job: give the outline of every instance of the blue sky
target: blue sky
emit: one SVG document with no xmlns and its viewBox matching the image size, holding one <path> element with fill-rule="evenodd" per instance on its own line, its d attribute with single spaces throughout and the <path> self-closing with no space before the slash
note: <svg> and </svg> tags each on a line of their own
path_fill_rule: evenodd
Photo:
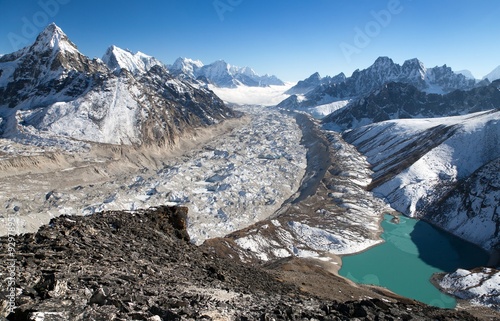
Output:
<svg viewBox="0 0 500 321">
<path fill-rule="evenodd" d="M 379 56 L 388 56 L 398 63 L 403 63 L 405 59 L 418 58 L 428 67 L 446 64 L 456 70 L 469 69 L 477 78 L 481 78 L 500 64 L 500 42 L 497 38 L 500 27 L 500 0 L 436 0 L 432 1 L 416 0 L 177 0 L 105 1 L 85 0 L 0 0 L 0 53 L 9 53 L 21 46 L 32 43 L 45 24 L 56 22 L 84 54 L 91 57 L 101 57 L 109 46 L 113 44 L 125 49 L 145 52 L 170 65 L 178 56 L 202 60 L 206 65 L 221 58 L 236 66 L 250 66 L 259 74 L 270 73 L 288 81 L 300 80 L 317 71 L 324 76 L 345 72 L 348 76 L 356 69 L 366 68 Z"/>
</svg>

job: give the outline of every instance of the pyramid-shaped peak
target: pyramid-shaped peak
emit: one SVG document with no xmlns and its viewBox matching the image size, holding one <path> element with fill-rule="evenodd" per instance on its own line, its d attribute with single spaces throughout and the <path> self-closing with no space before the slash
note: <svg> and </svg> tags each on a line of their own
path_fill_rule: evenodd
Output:
<svg viewBox="0 0 500 321">
<path fill-rule="evenodd" d="M 195 60 L 188 58 L 182 57 L 180 57 L 176 59 L 172 66 L 176 67 L 180 67 L 186 65 L 192 65 L 200 68 L 203 67 L 203 63 L 199 60 Z"/>
<path fill-rule="evenodd" d="M 393 65 L 394 63 L 392 59 L 386 56 L 379 56 L 375 61 L 373 65 L 375 66 L 386 65 Z"/>
<path fill-rule="evenodd" d="M 227 62 L 221 59 L 218 60 L 212 63 L 212 65 L 216 66 L 220 66 L 229 68 L 230 66 Z"/>
<path fill-rule="evenodd" d="M 57 33 L 63 35 L 65 35 L 61 28 L 59 27 L 53 22 L 54 23 L 49 24 L 42 32 L 41 34 L 52 34 Z"/>
<path fill-rule="evenodd" d="M 404 62 L 404 64 L 415 65 L 423 65 L 423 63 L 417 58 L 411 58 L 413 59 L 409 59 Z"/>
<path fill-rule="evenodd" d="M 54 23 L 50 23 L 38 36 L 35 42 L 32 47 L 35 51 L 39 52 L 50 51 L 48 50 L 55 51 L 78 52 L 76 45 L 72 43 L 64 32 Z"/>
<path fill-rule="evenodd" d="M 307 81 L 311 81 L 315 80 L 319 81 L 321 78 L 320 74 L 318 73 L 320 72 L 316 72 L 314 73 L 305 80 Z"/>
<path fill-rule="evenodd" d="M 240 69 L 240 73 L 246 75 L 251 76 L 255 76 L 257 75 L 255 71 L 252 68 L 248 67 L 244 67 Z"/>
<path fill-rule="evenodd" d="M 106 52 L 102 58 L 102 61 L 112 70 L 118 72 L 125 69 L 134 74 L 139 73 L 143 73 L 147 71 L 155 65 L 164 66 L 160 61 L 153 57 L 145 54 L 141 52 L 134 53 L 128 49 L 122 49 L 114 45 L 113 45 L 108 48 Z"/>
<path fill-rule="evenodd" d="M 110 45 L 112 46 L 109 46 L 103 58 L 104 62 L 106 56 L 119 55 L 134 55 L 134 53 L 127 49 L 123 49 L 114 45 Z"/>
<path fill-rule="evenodd" d="M 408 68 L 415 69 L 426 70 L 426 68 L 423 62 L 416 58 L 411 59 L 407 60 L 403 63 L 403 69 Z"/>
</svg>

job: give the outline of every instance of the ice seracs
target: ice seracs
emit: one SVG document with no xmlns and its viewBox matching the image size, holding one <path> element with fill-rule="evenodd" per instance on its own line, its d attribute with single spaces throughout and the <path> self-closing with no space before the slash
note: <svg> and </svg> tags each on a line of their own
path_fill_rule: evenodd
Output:
<svg viewBox="0 0 500 321">
<path fill-rule="evenodd" d="M 54 176 L 64 175 L 75 177 L 95 167 L 102 175 L 90 172 L 74 185 L 63 186 L 49 178 L 43 180 L 41 189 L 28 187 L 29 191 L 19 195 L 13 191 L 19 188 L 19 184 L 8 185 L 15 180 L 0 180 L 0 204 L 10 211 L 16 210 L 20 232 L 31 230 L 55 216 L 63 214 L 74 215 L 86 215 L 111 209 L 132 210 L 167 204 L 189 206 L 188 230 L 193 242 L 199 244 L 208 238 L 220 237 L 272 215 L 297 189 L 306 166 L 305 147 L 297 143 L 301 140 L 301 132 L 293 117 L 273 110 L 246 107 L 248 115 L 243 119 L 233 119 L 237 127 L 199 148 L 187 151 L 177 158 L 166 157 L 135 170 L 126 163 L 120 175 L 107 176 L 121 166 L 120 159 L 108 159 L 104 156 L 99 159 L 103 164 L 91 163 L 85 166 L 85 159 L 92 153 L 85 153 L 76 166 L 57 171 Z M 116 145 L 109 148 L 122 150 L 126 158 L 147 157 L 144 149 L 135 150 Z M 6 224 L 0 224 L 0 234 L 6 234 Z M 186 139 L 185 144 L 194 144 L 197 137 L 193 137 L 193 143 Z M 96 181 L 89 184 L 90 177 L 97 177 Z M 68 123 L 65 130 L 71 130 Z M 210 134 L 206 129 L 203 134 Z M 167 150 L 166 155 L 173 153 Z"/>
</svg>

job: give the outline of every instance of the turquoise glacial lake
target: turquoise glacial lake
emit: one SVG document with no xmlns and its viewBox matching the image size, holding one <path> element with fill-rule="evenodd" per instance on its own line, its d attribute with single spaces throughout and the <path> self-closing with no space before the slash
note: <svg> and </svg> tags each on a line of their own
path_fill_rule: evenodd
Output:
<svg viewBox="0 0 500 321">
<path fill-rule="evenodd" d="M 432 274 L 440 272 L 451 272 L 459 268 L 469 269 L 487 264 L 489 256 L 486 251 L 453 235 L 436 228 L 426 222 L 401 216 L 399 224 L 391 222 L 393 216 L 385 215 L 381 225 L 384 230 L 381 236 L 385 242 L 360 253 L 342 257 L 342 265 L 339 274 L 358 283 L 382 286 L 400 295 L 420 301 L 430 305 L 445 308 L 453 308 L 457 305 L 455 299 L 439 291 L 430 281 Z"/>
</svg>

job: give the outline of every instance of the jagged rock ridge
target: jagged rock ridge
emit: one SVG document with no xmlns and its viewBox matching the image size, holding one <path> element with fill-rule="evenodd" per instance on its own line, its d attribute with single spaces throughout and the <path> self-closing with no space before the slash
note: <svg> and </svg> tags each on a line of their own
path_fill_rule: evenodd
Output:
<svg viewBox="0 0 500 321">
<path fill-rule="evenodd" d="M 124 50 L 120 48 L 113 45 L 114 46 L 109 47 L 102 59 L 105 64 L 113 71 L 119 73 L 123 68 L 134 74 L 138 74 L 146 72 L 154 66 L 158 66 L 165 67 L 160 61 L 153 57 L 140 52 L 135 53 L 135 54 L 128 50 Z"/>
<path fill-rule="evenodd" d="M 410 84 L 391 82 L 385 85 L 359 100 L 352 102 L 347 106 L 325 117 L 322 121 L 327 127 L 340 131 L 357 128 L 366 125 L 392 119 L 443 117 L 460 115 L 493 109 L 500 108 L 500 81 L 496 81 L 486 86 L 477 87 L 470 90 L 457 90 L 444 95 L 426 93 Z"/>
<path fill-rule="evenodd" d="M 291 96 L 279 104 L 279 107 L 289 108 L 311 107 L 343 100 L 355 100 L 360 99 L 371 92 L 380 88 L 389 82 L 399 82 L 415 86 L 418 90 L 432 93 L 445 94 L 457 89 L 472 89 L 476 84 L 475 79 L 469 79 L 463 75 L 454 73 L 450 67 L 445 66 L 430 68 L 426 68 L 422 62 L 417 59 L 411 59 L 406 61 L 401 65 L 394 63 L 389 57 L 379 57 L 368 69 L 354 71 L 352 75 L 339 82 L 332 82 L 328 84 L 320 84 L 312 90 L 308 91 L 302 99 L 297 99 L 296 95 Z"/>
<path fill-rule="evenodd" d="M 333 77 L 327 76 L 322 78 L 318 72 L 317 72 L 304 80 L 299 81 L 295 86 L 286 91 L 286 94 L 294 95 L 297 94 L 305 94 L 310 91 L 321 85 L 326 85 L 344 82 L 346 78 L 345 73 L 341 73 Z"/>
</svg>

